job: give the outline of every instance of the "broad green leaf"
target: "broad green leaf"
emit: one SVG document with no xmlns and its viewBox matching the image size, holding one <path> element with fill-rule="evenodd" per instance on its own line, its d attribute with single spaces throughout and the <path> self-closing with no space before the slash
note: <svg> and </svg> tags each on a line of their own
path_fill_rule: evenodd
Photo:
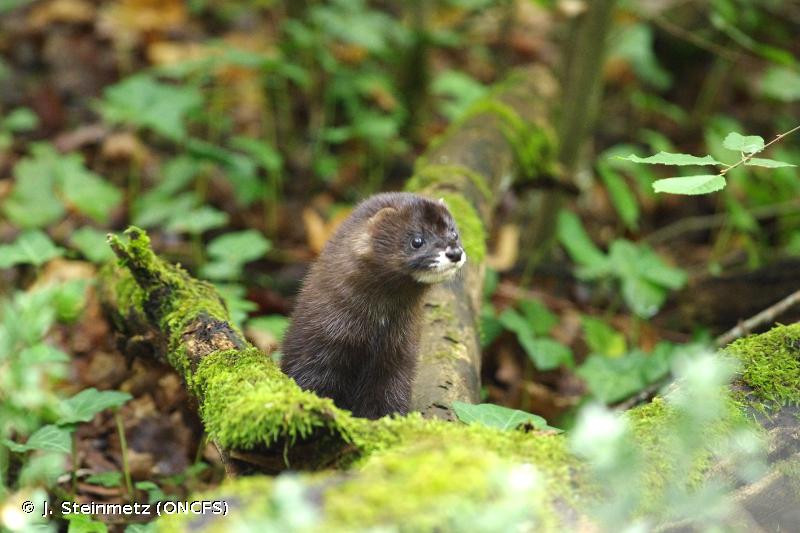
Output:
<svg viewBox="0 0 800 533">
<path fill-rule="evenodd" d="M 57 348 L 42 342 L 26 348 L 19 353 L 19 359 L 27 365 L 32 365 L 46 363 L 60 363 L 67 362 L 71 359 L 68 354 Z"/>
<path fill-rule="evenodd" d="M 62 157 L 58 168 L 61 181 L 60 185 L 65 199 L 83 213 L 100 223 L 105 223 L 108 219 L 110 211 L 118 205 L 122 198 L 122 194 L 117 187 L 107 182 L 97 175 L 85 168 L 81 156 L 77 154 L 69 154 Z"/>
<path fill-rule="evenodd" d="M 523 299 L 518 304 L 518 306 L 531 328 L 532 332 L 536 335 L 547 335 L 558 322 L 558 317 L 553 313 L 543 304 L 537 300 L 533 299 Z"/>
<path fill-rule="evenodd" d="M 69 524 L 67 533 L 107 533 L 108 529 L 105 523 L 93 519 L 90 515 L 86 515 L 78 513 L 71 513 L 65 516 L 65 518 Z"/>
<path fill-rule="evenodd" d="M 227 233 L 212 240 L 207 247 L 208 254 L 212 257 L 234 263 L 244 263 L 261 258 L 267 252 L 272 248 L 272 243 L 259 232 L 253 229 L 244 231 Z"/>
<path fill-rule="evenodd" d="M 29 131 L 34 129 L 38 126 L 39 120 L 38 115 L 29 109 L 27 108 L 18 108 L 11 111 L 6 117 L 2 119 L 2 128 L 12 132 L 16 132 Z"/>
<path fill-rule="evenodd" d="M 31 155 L 21 160 L 14 168 L 14 186 L 10 194 L 2 205 L 2 210 L 15 225 L 24 228 L 40 228 L 48 225 L 60 219 L 64 214 L 64 206 L 55 194 L 55 187 L 60 155 L 50 144 L 36 144 L 31 147 Z"/>
<path fill-rule="evenodd" d="M 88 388 L 63 402 L 61 406 L 61 416 L 58 421 L 59 424 L 69 424 L 89 421 L 98 413 L 108 408 L 121 406 L 133 397 L 129 393 L 117 391 L 99 391 L 94 388 Z"/>
<path fill-rule="evenodd" d="M 736 132 L 732 132 L 727 135 L 723 141 L 723 145 L 726 149 L 742 152 L 749 154 L 755 153 L 761 151 L 764 147 L 764 141 L 762 137 L 758 136 L 743 136 Z"/>
<path fill-rule="evenodd" d="M 179 86 L 163 83 L 146 74 L 138 74 L 124 79 L 115 85 L 105 89 L 103 99 L 99 105 L 100 111 L 106 121 L 133 125 L 152 130 L 174 141 L 179 141 L 186 138 L 185 119 L 188 112 L 201 106 L 202 96 L 198 89 L 187 85 Z"/>
<path fill-rule="evenodd" d="M 722 163 L 708 155 L 701 157 L 680 153 L 670 153 L 662 151 L 652 156 L 644 158 L 639 157 L 633 154 L 619 158 L 637 163 L 652 164 L 658 164 L 682 166 L 692 165 L 693 166 L 722 165 Z"/>
<path fill-rule="evenodd" d="M 584 229 L 577 215 L 568 210 L 561 210 L 558 215 L 557 228 L 557 234 L 559 241 L 564 247 L 575 262 L 581 265 L 595 267 L 602 267 L 606 262 L 606 257 L 594 244 Z"/>
<path fill-rule="evenodd" d="M 657 180 L 653 184 L 654 191 L 674 194 L 693 195 L 707 194 L 721 190 L 726 186 L 726 180 L 724 176 L 718 174 L 716 175 L 699 175 L 683 177 L 676 177 Z"/>
<path fill-rule="evenodd" d="M 768 168 L 796 167 L 797 165 L 785 162 L 770 159 L 762 158 L 751 158 L 744 164 L 750 166 L 756 166 Z"/>
<path fill-rule="evenodd" d="M 642 318 L 649 318 L 656 314 L 666 300 L 667 294 L 667 290 L 653 283 L 641 278 L 635 277 L 622 279 L 622 291 L 623 297 L 626 303 L 636 315 Z"/>
<path fill-rule="evenodd" d="M 42 450 L 66 453 L 69 453 L 71 449 L 71 431 L 51 424 L 43 426 L 33 433 L 30 436 L 25 444 L 19 444 L 8 440 L 4 441 L 7 447 L 13 451 L 20 453 L 32 450 Z"/>
<path fill-rule="evenodd" d="M 451 406 L 460 420 L 467 424 L 478 424 L 506 431 L 517 429 L 521 424 L 531 424 L 535 429 L 544 430 L 557 429 L 548 426 L 546 420 L 538 415 L 493 404 L 471 404 L 454 400 Z"/>
<path fill-rule="evenodd" d="M 154 191 L 136 199 L 134 203 L 133 223 L 139 227 L 148 228 L 164 224 L 174 216 L 185 217 L 185 214 L 199 204 L 199 199 L 194 192 L 188 192 L 173 196 L 160 194 Z"/>
<path fill-rule="evenodd" d="M 527 354 L 539 370 L 553 370 L 563 365 L 567 367 L 572 367 L 574 363 L 573 358 L 573 353 L 569 347 L 551 338 L 535 338 L 531 340 L 524 338 L 521 343 Z"/>
<path fill-rule="evenodd" d="M 0 268 L 8 268 L 17 264 L 31 264 L 39 266 L 56 257 L 63 255 L 64 250 L 54 244 L 50 238 L 43 232 L 39 230 L 27 230 L 19 236 L 15 242 L 9 245 L 0 245 Z"/>
<path fill-rule="evenodd" d="M 201 234 L 206 231 L 224 226 L 229 220 L 228 214 L 223 211 L 207 205 L 202 205 L 188 212 L 181 213 L 177 213 L 172 217 L 167 225 L 168 231 L 183 232 L 196 235 Z"/>
<path fill-rule="evenodd" d="M 585 341 L 591 353 L 598 354 L 613 358 L 623 356 L 627 351 L 627 345 L 625 336 L 601 320 L 590 316 L 583 316 L 581 320 Z"/>
<path fill-rule="evenodd" d="M 234 137 L 231 141 L 232 147 L 243 151 L 255 159 L 261 167 L 269 173 L 277 172 L 283 168 L 283 159 L 280 153 L 265 139 L 256 139 L 248 137 Z"/>
<path fill-rule="evenodd" d="M 18 478 L 18 484 L 22 487 L 27 487 L 39 485 L 44 486 L 54 486 L 59 477 L 66 473 L 67 455 L 61 452 L 45 451 L 31 455 L 23 465 Z"/>
<path fill-rule="evenodd" d="M 90 227 L 82 227 L 72 233 L 71 238 L 71 244 L 86 258 L 95 263 L 104 263 L 115 256 L 107 243 L 107 233 Z"/>
<path fill-rule="evenodd" d="M 623 177 L 615 170 L 609 164 L 598 164 L 598 171 L 605 185 L 614 206 L 618 214 L 627 228 L 634 230 L 638 230 L 639 205 L 635 195 L 632 191 Z"/>
<path fill-rule="evenodd" d="M 575 372 L 586 381 L 588 387 L 592 394 L 605 403 L 614 403 L 622 400 L 636 393 L 665 375 L 669 370 L 669 358 L 670 350 L 658 349 L 649 355 L 637 350 L 623 357 L 615 358 L 609 358 L 599 355 L 590 355 L 584 363 Z"/>
<path fill-rule="evenodd" d="M 764 94 L 772 98 L 786 102 L 790 102 L 800 100 L 800 72 L 785 67 L 777 66 L 772 66 L 767 71 L 761 80 L 761 89 Z"/>
<path fill-rule="evenodd" d="M 121 485 L 122 479 L 122 473 L 118 471 L 107 471 L 91 475 L 85 479 L 86 483 L 108 487 L 116 487 Z"/>
<path fill-rule="evenodd" d="M 52 288 L 52 306 L 59 321 L 67 323 L 71 323 L 79 317 L 86 303 L 86 289 L 88 284 L 88 280 L 82 279 L 76 279 L 64 282 Z"/>
</svg>

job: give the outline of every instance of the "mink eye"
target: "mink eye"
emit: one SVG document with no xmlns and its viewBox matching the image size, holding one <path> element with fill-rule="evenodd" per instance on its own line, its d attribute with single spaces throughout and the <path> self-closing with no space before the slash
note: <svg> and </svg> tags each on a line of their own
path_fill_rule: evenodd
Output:
<svg viewBox="0 0 800 533">
<path fill-rule="evenodd" d="M 412 238 L 411 242 L 411 246 L 416 249 L 418 249 L 422 247 L 424 243 L 424 241 L 422 237 L 417 236 L 417 237 Z"/>
<path fill-rule="evenodd" d="M 457 240 L 459 237 L 458 233 L 454 230 L 451 230 L 450 234 L 450 238 L 453 240 Z"/>
</svg>

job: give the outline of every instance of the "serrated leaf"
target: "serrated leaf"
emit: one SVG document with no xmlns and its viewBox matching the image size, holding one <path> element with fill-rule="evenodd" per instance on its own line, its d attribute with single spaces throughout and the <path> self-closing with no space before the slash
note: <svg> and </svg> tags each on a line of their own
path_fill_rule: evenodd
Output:
<svg viewBox="0 0 800 533">
<path fill-rule="evenodd" d="M 721 165 L 723 164 L 709 155 L 701 157 L 694 156 L 689 154 L 664 152 L 662 151 L 655 155 L 644 158 L 632 154 L 624 157 L 618 156 L 619 159 L 627 160 L 635 163 L 652 164 L 659 164 L 679 166 L 685 166 L 690 165 L 694 166 Z"/>
<path fill-rule="evenodd" d="M 556 429 L 549 426 L 544 418 L 527 412 L 508 408 L 493 404 L 470 404 L 458 401 L 454 401 L 451 405 L 459 420 L 467 424 L 478 424 L 506 431 L 517 429 L 521 424 L 531 423 L 535 429 L 544 430 Z"/>
<path fill-rule="evenodd" d="M 758 152 L 763 149 L 765 144 L 763 138 L 759 136 L 744 136 L 736 132 L 732 132 L 727 135 L 723 141 L 723 147 L 732 150 L 742 152 L 749 154 Z"/>
<path fill-rule="evenodd" d="M 63 402 L 61 406 L 62 415 L 57 422 L 60 424 L 69 424 L 89 421 L 98 413 L 108 408 L 121 406 L 132 398 L 129 393 L 118 391 L 99 391 L 94 388 L 90 388 L 84 390 Z"/>
<path fill-rule="evenodd" d="M 751 158 L 744 164 L 750 166 L 756 166 L 768 168 L 796 167 L 797 165 L 785 162 L 764 158 Z"/>
<path fill-rule="evenodd" d="M 64 250 L 54 244 L 52 240 L 43 232 L 39 230 L 27 230 L 20 235 L 15 242 L 9 245 L 0 245 L 0 268 L 8 268 L 17 264 L 31 264 L 39 266 L 45 263 L 51 259 L 63 255 Z"/>
<path fill-rule="evenodd" d="M 653 183 L 653 188 L 656 193 L 665 193 L 689 195 L 696 195 L 707 194 L 721 190 L 726 186 L 726 180 L 724 176 L 718 175 L 699 175 L 683 177 L 676 177 L 657 180 Z"/>
<path fill-rule="evenodd" d="M 70 431 L 55 425 L 44 425 L 32 434 L 30 436 L 25 444 L 19 444 L 9 440 L 4 441 L 7 447 L 13 451 L 20 453 L 32 450 L 42 450 L 66 453 L 69 453 L 71 449 Z"/>
</svg>

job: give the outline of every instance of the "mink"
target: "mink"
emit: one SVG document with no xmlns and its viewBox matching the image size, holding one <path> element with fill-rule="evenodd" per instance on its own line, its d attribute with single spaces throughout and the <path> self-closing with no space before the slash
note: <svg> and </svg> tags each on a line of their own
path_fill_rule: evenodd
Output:
<svg viewBox="0 0 800 533">
<path fill-rule="evenodd" d="M 303 388 L 332 399 L 336 405 L 360 417 L 377 418 L 392 413 L 406 414 L 409 410 L 412 383 L 415 376 L 422 298 L 431 285 L 453 278 L 467 260 L 453 217 L 442 200 L 434 201 L 411 193 L 382 193 L 371 197 L 359 204 L 328 241 L 303 282 L 282 346 L 281 368 Z"/>
</svg>

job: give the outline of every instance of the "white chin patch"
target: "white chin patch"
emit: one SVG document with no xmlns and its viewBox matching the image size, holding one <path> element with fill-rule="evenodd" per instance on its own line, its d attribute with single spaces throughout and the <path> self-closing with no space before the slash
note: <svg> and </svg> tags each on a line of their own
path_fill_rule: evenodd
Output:
<svg viewBox="0 0 800 533">
<path fill-rule="evenodd" d="M 429 284 L 442 282 L 453 278 L 466 261 L 466 253 L 462 251 L 461 259 L 455 263 L 445 256 L 445 252 L 439 252 L 438 256 L 430 268 L 426 271 L 414 273 L 412 276 L 417 282 Z"/>
</svg>

